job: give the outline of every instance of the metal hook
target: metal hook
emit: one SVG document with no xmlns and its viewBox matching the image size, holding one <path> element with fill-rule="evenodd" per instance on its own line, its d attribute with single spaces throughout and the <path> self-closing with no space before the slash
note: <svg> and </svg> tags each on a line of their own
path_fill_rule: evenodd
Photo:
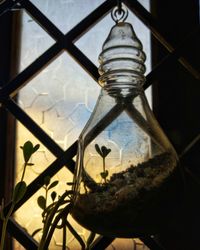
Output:
<svg viewBox="0 0 200 250">
<path fill-rule="evenodd" d="M 118 10 L 119 15 L 121 15 L 122 9 L 122 4 L 121 0 L 117 0 L 117 4 Z"/>
<path fill-rule="evenodd" d="M 111 16 L 113 20 L 117 23 L 122 22 L 124 22 L 128 16 L 128 12 L 127 8 L 123 5 L 121 5 L 121 9 L 120 10 L 119 6 L 114 7 L 111 13 Z"/>
</svg>

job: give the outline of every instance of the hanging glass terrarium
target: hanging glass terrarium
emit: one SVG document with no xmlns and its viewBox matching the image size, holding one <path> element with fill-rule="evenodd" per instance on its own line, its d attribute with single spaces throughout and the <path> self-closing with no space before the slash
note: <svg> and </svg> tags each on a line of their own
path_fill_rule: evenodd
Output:
<svg viewBox="0 0 200 250">
<path fill-rule="evenodd" d="M 100 66 L 99 71 L 100 75 L 99 82 L 102 88 L 98 101 L 89 121 L 80 136 L 78 146 L 78 152 L 76 170 L 74 181 L 74 206 L 72 210 L 72 216 L 82 225 L 90 230 L 104 235 L 118 237 L 131 237 L 146 233 L 154 233 L 151 223 L 155 220 L 153 213 L 157 213 L 156 207 L 162 204 L 157 204 L 158 198 L 163 196 L 165 191 L 167 192 L 167 184 L 177 167 L 177 156 L 175 151 L 163 132 L 150 109 L 142 87 L 145 81 L 144 72 L 145 74 L 145 55 L 143 51 L 142 45 L 135 33 L 131 24 L 122 21 L 113 26 L 108 37 L 103 45 L 102 52 L 99 57 Z M 112 14 L 115 18 L 116 8 Z M 126 15 L 124 9 L 122 14 Z M 149 225 L 144 226 L 144 222 Z"/>
</svg>

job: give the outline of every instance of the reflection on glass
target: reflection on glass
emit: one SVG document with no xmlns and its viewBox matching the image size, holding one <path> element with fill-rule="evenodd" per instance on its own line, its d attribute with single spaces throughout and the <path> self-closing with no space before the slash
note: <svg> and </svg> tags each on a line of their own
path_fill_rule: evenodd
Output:
<svg viewBox="0 0 200 250">
<path fill-rule="evenodd" d="M 80 66 L 65 52 L 63 52 L 24 87 L 23 87 L 18 96 L 18 103 L 23 109 L 59 146 L 65 150 L 74 142 L 76 141 L 92 112 L 98 96 L 100 88 Z M 97 7 L 105 1 L 102 0 L 79 0 L 75 1 L 71 0 L 59 0 L 55 1 L 49 0 L 32 0 L 32 3 L 36 5 L 63 33 L 66 33 Z M 27 12 L 24 12 L 22 23 L 21 55 L 20 72 L 56 42 L 31 18 Z M 79 47 L 94 64 L 98 65 L 97 59 L 102 46 L 103 41 L 113 23 L 109 14 L 76 42 L 76 46 Z M 42 194 L 43 190 L 41 189 L 22 207 L 18 210 L 15 216 L 18 222 L 27 229 L 30 234 L 37 228 L 41 226 L 41 210 L 37 205 L 37 197 Z M 33 160 L 36 168 L 30 169 L 25 180 L 29 183 L 41 173 L 54 159 L 47 149 L 41 145 L 41 149 Z M 23 163 L 19 147 L 27 140 L 32 140 L 34 144 L 36 140 L 21 124 L 17 123 L 17 162 L 16 167 L 17 179 L 21 172 L 21 167 Z M 150 58 L 150 39 L 149 32 L 139 20 L 130 12 L 128 21 L 132 22 L 137 33 L 144 45 L 144 48 L 148 53 L 146 58 Z M 60 181 L 56 191 L 60 194 L 66 189 L 66 182 L 72 180 L 72 176 L 65 167 L 53 177 Z M 50 249 L 60 249 L 61 235 L 58 230 L 54 236 Z M 69 235 L 68 240 L 68 247 L 73 250 L 80 249 L 73 237 Z M 89 232 L 74 222 L 77 230 L 85 241 Z M 124 242 L 123 248 L 119 243 L 113 243 L 115 248 L 124 250 L 129 248 L 125 247 L 127 240 L 119 240 Z M 149 9 L 149 1 L 142 1 L 142 3 Z M 147 73 L 150 69 L 150 60 L 147 63 Z M 40 237 L 39 233 L 36 238 L 38 241 Z M 15 249 L 23 250 L 21 246 Z"/>
</svg>

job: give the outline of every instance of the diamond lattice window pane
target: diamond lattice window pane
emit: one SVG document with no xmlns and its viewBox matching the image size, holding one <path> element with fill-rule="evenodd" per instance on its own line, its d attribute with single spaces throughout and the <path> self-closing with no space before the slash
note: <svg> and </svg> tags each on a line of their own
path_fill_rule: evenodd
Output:
<svg viewBox="0 0 200 250">
<path fill-rule="evenodd" d="M 78 136 L 86 123 L 94 107 L 99 91 L 99 85 L 76 63 L 73 60 L 68 54 L 64 52 L 38 75 L 38 76 L 33 79 L 24 87 L 20 91 L 18 97 L 18 101 L 20 105 L 32 119 L 54 139 L 64 150 L 76 141 Z"/>
<path fill-rule="evenodd" d="M 89 117 L 94 107 L 100 88 L 82 68 L 64 51 L 59 57 L 53 61 L 25 86 L 20 91 L 18 95 L 18 103 L 33 120 L 43 129 L 47 132 L 52 139 L 64 149 L 67 149 L 78 137 Z M 62 32 L 66 33 L 103 2 L 103 0 L 99 0 L 95 1 L 91 0 L 79 0 L 75 1 L 69 0 L 62 0 L 56 1 L 48 0 L 44 1 L 36 0 L 31 0 Z M 28 13 L 24 12 L 23 17 L 22 42 L 21 62 L 20 71 L 25 68 L 55 42 L 36 22 L 31 19 Z M 110 15 L 107 16 L 75 43 L 89 58 L 93 62 L 98 66 L 98 57 L 103 42 L 113 24 Z M 31 233 L 36 229 L 35 221 L 39 221 L 37 227 L 41 226 L 41 210 L 37 205 L 37 197 L 42 194 L 43 190 L 41 189 L 26 203 L 15 213 L 17 221 Z M 59 184 L 56 188 L 56 192 L 60 194 L 66 189 L 66 182 L 72 181 L 72 175 L 64 166 L 53 178 L 53 180 L 59 180 Z M 24 141 L 28 139 L 35 141 L 28 131 L 18 124 L 18 146 Z M 61 240 L 61 233 L 56 231 L 51 243 L 51 249 L 60 249 Z M 77 244 L 72 235 L 68 234 L 68 249 L 80 249 Z M 89 232 L 74 222 L 72 223 L 85 241 Z M 38 162 L 42 162 L 42 156 L 44 161 L 47 160 L 45 167 L 50 164 L 54 158 L 50 153 L 46 160 L 42 152 Z M 116 240 L 110 248 L 122 249 L 123 241 Z M 29 215 L 24 212 L 30 210 L 30 207 L 34 207 L 34 218 L 30 220 Z M 143 40 L 142 36 L 147 37 L 150 36 L 142 33 L 140 37 L 148 51 L 149 42 Z M 130 11 L 128 21 L 133 22 L 139 22 Z M 38 169 L 28 182 L 34 179 L 43 169 Z M 39 240 L 40 234 L 35 238 Z M 141 29 L 141 23 L 137 29 Z M 18 175 L 20 175 L 20 170 L 18 169 Z M 18 159 L 21 158 L 19 153 Z M 24 221 L 20 221 L 22 217 Z M 149 1 L 142 1 L 145 3 Z"/>
<path fill-rule="evenodd" d="M 34 144 L 32 145 L 40 144 L 40 147 L 38 151 L 30 158 L 31 162 L 35 164 L 32 166 L 27 166 L 25 175 L 24 180 L 27 184 L 29 184 L 51 164 L 55 159 L 55 157 L 41 142 L 28 130 L 19 122 L 17 122 L 17 128 L 18 134 L 16 142 L 17 157 L 16 158 L 16 182 L 20 181 L 22 176 L 24 160 L 23 155 L 23 153 L 20 147 L 24 145 L 25 142 L 29 140 Z"/>
<path fill-rule="evenodd" d="M 77 1 L 71 0 L 59 0 L 55 1 L 51 0 L 47 0 L 43 1 L 39 0 L 32 0 L 32 3 L 38 7 L 59 29 L 63 32 L 65 33 L 69 31 L 96 8 L 105 1 L 101 0 L 94 0 L 96 1 L 90 0 L 75 0 Z"/>
<path fill-rule="evenodd" d="M 28 66 L 43 53 L 51 46 L 56 42 L 39 26 L 36 22 L 27 12 L 23 10 L 22 13 L 22 27 L 20 55 L 20 65 L 19 70 L 21 71 L 23 70 Z"/>
</svg>

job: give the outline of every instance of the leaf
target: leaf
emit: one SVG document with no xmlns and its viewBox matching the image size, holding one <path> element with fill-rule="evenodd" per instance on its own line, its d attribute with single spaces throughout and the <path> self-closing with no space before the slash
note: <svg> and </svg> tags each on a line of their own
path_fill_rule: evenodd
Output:
<svg viewBox="0 0 200 250">
<path fill-rule="evenodd" d="M 24 160 L 26 164 L 29 160 L 33 152 L 33 146 L 32 142 L 28 141 L 26 142 L 25 142 L 23 147 L 22 147 L 24 159 Z"/>
<path fill-rule="evenodd" d="M 44 179 L 44 185 L 48 186 L 50 182 L 51 179 L 50 176 L 45 176 Z"/>
<path fill-rule="evenodd" d="M 98 154 L 103 157 L 103 155 L 98 144 L 95 144 L 95 148 Z"/>
<path fill-rule="evenodd" d="M 45 200 L 44 196 L 39 196 L 37 200 L 37 202 L 40 208 L 44 210 L 46 207 L 46 198 Z"/>
<path fill-rule="evenodd" d="M 30 235 L 33 237 L 43 229 L 41 228 L 37 229 Z"/>
<path fill-rule="evenodd" d="M 48 188 L 49 189 L 50 189 L 56 186 L 59 182 L 60 181 L 55 180 L 57 181 L 52 182 Z"/>
<path fill-rule="evenodd" d="M 33 148 L 32 154 L 36 152 L 40 147 L 40 144 L 36 144 Z"/>
<path fill-rule="evenodd" d="M 27 163 L 27 166 L 33 166 L 35 164 L 33 163 Z"/>
<path fill-rule="evenodd" d="M 53 201 L 54 201 L 57 195 L 57 194 L 54 190 L 51 194 L 51 197 Z"/>
<path fill-rule="evenodd" d="M 23 197 L 26 192 L 27 188 L 26 183 L 24 181 L 20 181 L 22 182 L 17 183 L 14 189 L 13 196 L 13 202 L 16 203 L 20 201 Z"/>
<path fill-rule="evenodd" d="M 104 158 L 111 152 L 111 149 L 108 148 L 104 146 L 101 147 L 102 154 Z"/>
<path fill-rule="evenodd" d="M 74 185 L 74 182 L 67 182 L 66 184 L 70 186 Z"/>
<path fill-rule="evenodd" d="M 32 142 L 28 141 L 26 142 L 25 142 L 23 146 L 21 146 L 19 147 L 23 150 L 23 154 L 25 163 L 28 163 L 29 160 L 32 155 L 33 154 L 39 149 L 40 145 L 38 144 L 36 144 L 33 148 L 33 146 Z"/>
<path fill-rule="evenodd" d="M 100 174 L 103 179 L 105 179 L 108 175 L 108 170 L 104 171 L 106 172 L 101 172 Z"/>
</svg>

